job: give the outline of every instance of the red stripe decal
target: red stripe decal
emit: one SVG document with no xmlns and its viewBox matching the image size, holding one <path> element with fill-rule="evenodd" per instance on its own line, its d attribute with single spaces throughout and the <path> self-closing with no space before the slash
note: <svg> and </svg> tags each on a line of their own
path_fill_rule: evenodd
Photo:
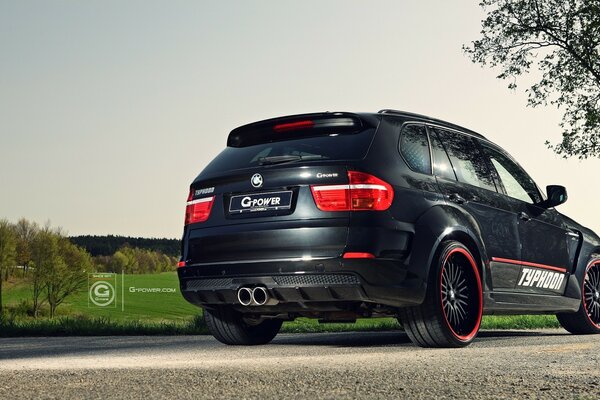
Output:
<svg viewBox="0 0 600 400">
<path fill-rule="evenodd" d="M 515 260 L 509 259 L 504 258 L 492 257 L 492 261 L 504 263 L 514 264 L 516 265 L 527 266 L 545 269 L 557 271 L 564 273 L 566 273 L 568 269 L 564 268 L 551 266 L 529 262 Z"/>
</svg>

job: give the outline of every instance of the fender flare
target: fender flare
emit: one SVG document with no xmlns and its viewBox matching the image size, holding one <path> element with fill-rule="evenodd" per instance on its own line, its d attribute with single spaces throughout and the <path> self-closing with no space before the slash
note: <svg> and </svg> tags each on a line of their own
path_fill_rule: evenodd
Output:
<svg viewBox="0 0 600 400">
<path fill-rule="evenodd" d="M 415 224 L 415 231 L 411 246 L 410 255 L 408 261 L 408 270 L 410 275 L 420 278 L 426 288 L 429 278 L 433 261 L 437 254 L 441 243 L 446 240 L 457 240 L 469 249 L 477 262 L 482 281 L 482 286 L 484 293 L 491 287 L 489 268 L 489 260 L 479 227 L 474 218 L 461 209 L 447 205 L 439 205 L 431 208 L 419 218 Z M 424 289 L 423 294 L 423 301 L 426 291 Z"/>
</svg>

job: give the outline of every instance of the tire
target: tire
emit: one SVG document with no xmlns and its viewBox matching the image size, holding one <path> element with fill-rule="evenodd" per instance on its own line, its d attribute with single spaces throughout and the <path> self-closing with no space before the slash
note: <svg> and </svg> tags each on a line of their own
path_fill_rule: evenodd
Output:
<svg viewBox="0 0 600 400">
<path fill-rule="evenodd" d="M 468 249 L 460 243 L 455 241 L 447 241 L 442 243 L 432 266 L 428 283 L 426 296 L 424 302 L 420 305 L 401 309 L 399 315 L 405 330 L 412 342 L 422 347 L 463 347 L 469 345 L 476 337 L 480 327 L 482 317 L 483 303 L 481 280 L 476 261 Z"/>
<path fill-rule="evenodd" d="M 210 332 L 216 339 L 222 343 L 229 345 L 257 345 L 269 343 L 278 333 L 282 325 L 283 321 L 274 319 L 267 319 L 255 325 L 246 323 L 243 318 L 242 314 L 228 307 L 221 307 L 210 310 L 204 309 L 204 315 L 205 321 Z"/>
<path fill-rule="evenodd" d="M 585 272 L 581 290 L 582 296 L 580 307 L 578 311 L 574 313 L 558 313 L 557 318 L 562 327 L 569 332 L 573 334 L 596 334 L 600 333 L 600 260 L 597 259 L 589 263 Z"/>
</svg>

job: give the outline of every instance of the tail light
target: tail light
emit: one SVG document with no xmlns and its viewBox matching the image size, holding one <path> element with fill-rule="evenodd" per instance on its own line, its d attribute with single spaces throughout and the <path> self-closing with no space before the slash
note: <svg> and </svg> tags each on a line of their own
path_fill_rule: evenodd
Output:
<svg viewBox="0 0 600 400">
<path fill-rule="evenodd" d="M 193 194 L 191 190 L 186 205 L 185 225 L 202 222 L 206 221 L 210 215 L 211 211 L 214 201 L 215 197 L 213 196 L 192 200 Z"/>
<path fill-rule="evenodd" d="M 361 172 L 348 171 L 349 184 L 345 185 L 333 185 L 311 186 L 313 197 L 318 208 L 323 211 L 359 211 L 364 210 L 383 211 L 388 209 L 391 205 L 393 200 L 394 194 L 392 186 L 386 182 L 372 175 Z"/>
</svg>

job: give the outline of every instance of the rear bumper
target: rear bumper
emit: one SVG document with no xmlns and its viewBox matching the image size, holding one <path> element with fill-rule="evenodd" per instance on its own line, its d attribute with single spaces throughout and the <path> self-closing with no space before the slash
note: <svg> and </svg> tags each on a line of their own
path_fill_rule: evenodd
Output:
<svg viewBox="0 0 600 400">
<path fill-rule="evenodd" d="M 342 307 L 346 303 L 371 303 L 397 307 L 419 304 L 423 298 L 426 286 L 422 279 L 411 274 L 405 264 L 399 260 L 385 259 L 353 259 L 328 258 L 315 260 L 282 260 L 193 265 L 179 268 L 178 272 L 182 294 L 189 302 L 201 306 L 232 305 L 241 307 L 237 298 L 237 290 L 244 286 L 265 286 L 272 297 L 278 301 L 277 306 L 269 306 L 269 311 L 278 312 L 298 309 L 315 311 Z M 246 307 L 247 312 L 259 312 L 267 310 L 267 307 Z"/>
</svg>

